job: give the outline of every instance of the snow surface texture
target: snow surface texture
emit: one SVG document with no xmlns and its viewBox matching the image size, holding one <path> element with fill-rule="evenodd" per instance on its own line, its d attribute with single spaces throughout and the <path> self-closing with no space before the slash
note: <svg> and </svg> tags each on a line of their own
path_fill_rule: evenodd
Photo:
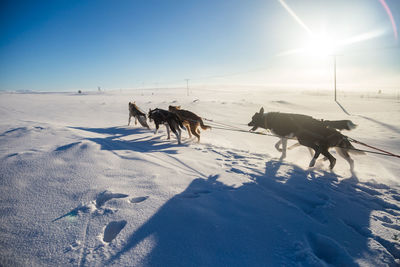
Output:
<svg viewBox="0 0 400 267">
<path fill-rule="evenodd" d="M 142 110 L 157 107 L 167 109 L 170 104 L 179 105 L 215 122 L 204 121 L 213 127 L 219 122 L 248 130 L 247 124 L 262 105 L 266 111 L 296 112 L 324 119 L 350 119 L 359 127 L 343 134 L 400 155 L 400 107 L 398 99 L 378 98 L 362 98 L 356 94 L 340 99 L 340 106 L 332 100 L 332 96 L 307 92 L 194 90 L 188 97 L 185 90 L 170 89 L 166 90 L 131 91 L 84 94 L 64 93 L 0 94 L 0 203 L 0 266 L 245 266 L 395 266 L 400 264 L 400 159 L 372 154 L 354 156 L 356 174 L 351 174 L 347 162 L 331 150 L 338 161 L 333 171 L 329 170 L 327 162 L 319 160 L 314 168 L 309 169 L 310 154 L 305 147 L 289 150 L 285 161 L 279 161 L 280 153 L 273 148 L 278 139 L 274 137 L 215 129 L 202 131 L 200 144 L 189 138 L 186 131 L 182 131 L 182 145 L 178 145 L 174 135 L 167 141 L 165 126 L 154 136 L 154 123 L 151 131 L 135 125 L 128 127 L 128 101 L 135 101 Z"/>
</svg>

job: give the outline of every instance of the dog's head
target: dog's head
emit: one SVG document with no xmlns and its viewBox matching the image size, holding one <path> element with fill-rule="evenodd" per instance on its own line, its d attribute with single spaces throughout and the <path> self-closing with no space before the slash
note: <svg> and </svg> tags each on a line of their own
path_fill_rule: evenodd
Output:
<svg viewBox="0 0 400 267">
<path fill-rule="evenodd" d="M 152 110 L 150 107 L 149 110 L 148 117 L 150 122 L 151 122 L 156 119 L 159 118 L 160 118 L 160 109 L 156 108 Z"/>
<path fill-rule="evenodd" d="M 264 108 L 262 107 L 258 113 L 256 112 L 253 116 L 251 122 L 248 123 L 248 126 L 252 126 L 254 127 L 250 130 L 253 131 L 254 131 L 259 127 L 263 126 L 264 121 L 263 123 Z"/>
<path fill-rule="evenodd" d="M 129 102 L 128 107 L 129 105 L 129 109 L 130 109 L 136 106 L 135 104 L 135 100 L 134 102 Z"/>
<path fill-rule="evenodd" d="M 175 106 L 169 105 L 168 111 L 169 110 L 171 112 L 173 112 L 177 110 L 180 110 L 181 108 L 181 106 Z"/>
</svg>

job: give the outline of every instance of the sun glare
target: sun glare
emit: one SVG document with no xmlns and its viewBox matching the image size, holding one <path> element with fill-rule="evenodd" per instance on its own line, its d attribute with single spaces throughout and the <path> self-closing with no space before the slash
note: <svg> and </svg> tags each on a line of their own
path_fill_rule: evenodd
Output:
<svg viewBox="0 0 400 267">
<path fill-rule="evenodd" d="M 311 56 L 327 56 L 333 54 L 335 51 L 335 46 L 333 38 L 325 34 L 320 34 L 322 35 L 316 35 L 312 36 L 306 44 L 304 49 L 305 51 L 304 52 Z"/>
<path fill-rule="evenodd" d="M 301 47 L 291 49 L 277 54 L 277 56 L 284 56 L 296 54 L 305 54 L 310 57 L 317 57 L 319 58 L 335 54 L 337 50 L 341 50 L 345 47 L 358 43 L 377 38 L 383 36 L 387 31 L 383 28 L 376 28 L 376 29 L 354 35 L 354 33 L 349 37 L 342 39 L 347 33 L 336 29 L 330 29 L 329 33 L 325 28 L 319 33 L 312 30 L 287 4 L 284 0 L 278 0 L 283 7 L 294 20 L 304 29 L 307 34 L 307 41 L 305 41 Z M 397 39 L 397 29 L 393 19 L 392 13 L 384 0 L 379 0 L 384 7 L 391 21 L 396 41 Z M 341 38 L 337 35 L 340 31 Z M 334 36 L 330 34 L 335 33 Z"/>
</svg>

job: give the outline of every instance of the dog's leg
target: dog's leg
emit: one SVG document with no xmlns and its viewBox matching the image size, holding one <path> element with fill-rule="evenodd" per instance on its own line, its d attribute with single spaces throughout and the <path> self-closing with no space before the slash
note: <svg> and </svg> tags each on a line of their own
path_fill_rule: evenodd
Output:
<svg viewBox="0 0 400 267">
<path fill-rule="evenodd" d="M 286 148 L 289 150 L 291 150 L 299 146 L 301 146 L 301 145 L 300 143 L 296 143 Z M 309 147 L 307 147 L 308 150 L 311 156 L 312 158 L 314 154 L 312 149 Z"/>
<path fill-rule="evenodd" d="M 330 169 L 333 169 L 336 163 L 336 158 L 335 158 L 329 153 L 328 148 L 324 147 L 321 150 L 321 152 L 324 156 L 328 158 L 330 162 Z"/>
<path fill-rule="evenodd" d="M 282 138 L 281 140 L 282 144 L 282 154 L 280 158 L 280 160 L 284 160 L 282 159 L 286 158 L 287 141 L 287 139 L 286 138 Z"/>
<path fill-rule="evenodd" d="M 319 156 L 321 152 L 319 148 L 316 148 L 315 151 L 315 153 L 312 159 L 309 164 L 309 167 L 313 167 L 315 164 L 316 160 Z"/>
<path fill-rule="evenodd" d="M 135 115 L 135 125 L 137 125 L 137 117 Z"/>
<path fill-rule="evenodd" d="M 179 126 L 176 127 L 178 127 L 176 135 L 178 140 L 178 144 L 181 144 L 181 129 L 180 131 Z"/>
<path fill-rule="evenodd" d="M 170 128 L 168 124 L 165 124 L 167 131 L 167 136 L 168 136 L 167 138 L 169 141 L 170 137 Z"/>
<path fill-rule="evenodd" d="M 153 134 L 157 134 L 159 128 L 159 124 L 157 123 L 155 123 L 156 128 L 155 129 L 155 133 Z"/>
<path fill-rule="evenodd" d="M 190 139 L 191 138 L 192 138 L 191 130 L 192 126 L 191 128 L 191 123 L 185 123 L 184 127 L 185 125 L 186 128 Z"/>
<path fill-rule="evenodd" d="M 339 155 L 343 157 L 349 164 L 350 165 L 350 169 L 351 173 L 354 173 L 354 161 L 350 156 L 348 152 L 344 149 L 339 147 L 335 147 L 335 148 Z"/>
<path fill-rule="evenodd" d="M 176 122 L 172 121 L 171 120 L 170 125 L 171 131 L 175 134 L 178 141 L 178 144 L 181 144 L 181 132 L 179 128 L 179 126 Z"/>
<path fill-rule="evenodd" d="M 291 150 L 299 146 L 301 146 L 301 144 L 300 143 L 296 143 L 286 148 L 289 150 Z"/>
<path fill-rule="evenodd" d="M 309 164 L 309 167 L 313 167 L 315 164 L 315 163 L 321 152 L 321 151 L 320 147 L 311 141 L 306 140 L 309 138 L 298 137 L 298 140 L 300 144 L 308 147 L 314 150 L 315 152 L 313 157 Z"/>
<path fill-rule="evenodd" d="M 280 152 L 282 152 L 282 148 L 281 150 L 279 147 L 282 142 L 283 138 L 280 138 L 278 142 L 275 144 L 275 148 Z"/>
<path fill-rule="evenodd" d="M 129 115 L 128 124 L 129 127 L 131 120 L 131 115 Z"/>
<path fill-rule="evenodd" d="M 200 125 L 197 123 L 191 126 L 191 128 L 192 134 L 196 137 L 197 137 L 198 140 L 197 140 L 199 144 L 200 140 L 200 136 L 198 132 L 197 131 L 197 127 Z"/>
</svg>

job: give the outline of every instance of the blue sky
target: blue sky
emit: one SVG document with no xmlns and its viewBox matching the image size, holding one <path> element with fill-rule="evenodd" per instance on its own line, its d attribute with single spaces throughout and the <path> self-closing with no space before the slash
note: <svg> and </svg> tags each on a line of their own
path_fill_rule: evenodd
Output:
<svg viewBox="0 0 400 267">
<path fill-rule="evenodd" d="M 289 13 L 278 0 L 139 0 L 123 1 L 100 0 L 86 1 L 62 0 L 40 1 L 3 1 L 0 4 L 0 90 L 38 90 L 43 91 L 96 90 L 97 86 L 109 89 L 183 85 L 185 77 L 192 79 L 192 83 L 229 84 L 301 84 L 305 86 L 312 84 L 324 86 L 331 81 L 332 58 L 328 56 L 316 56 L 309 51 L 290 54 L 284 53 L 309 45 L 309 33 Z M 338 62 L 338 74 L 342 75 L 339 82 L 361 86 L 365 83 L 371 85 L 393 87 L 400 87 L 400 43 L 395 38 L 391 22 L 379 0 L 328 1 L 320 0 L 284 0 L 312 32 L 326 32 L 337 40 L 368 34 L 374 36 L 340 47 Z M 400 27 L 400 0 L 386 0 L 398 28 Z"/>
</svg>

